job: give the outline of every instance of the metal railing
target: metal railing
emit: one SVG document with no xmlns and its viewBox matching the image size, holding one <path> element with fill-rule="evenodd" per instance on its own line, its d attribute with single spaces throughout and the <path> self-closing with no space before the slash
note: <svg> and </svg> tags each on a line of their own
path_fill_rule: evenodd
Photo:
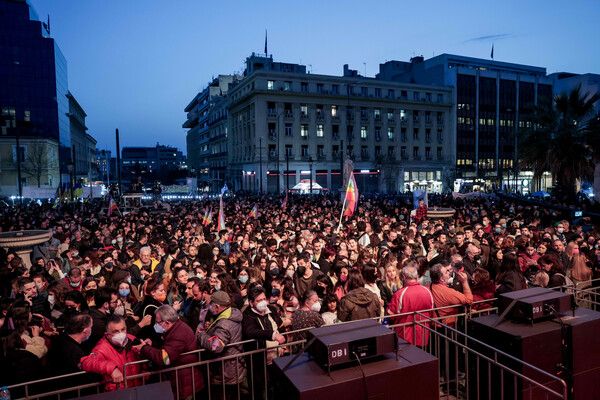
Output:
<svg viewBox="0 0 600 400">
<path fill-rule="evenodd" d="M 412 321 L 389 325 L 390 329 L 405 327 L 413 330 L 414 335 L 418 329 L 428 333 L 429 339 L 427 343 L 420 343 L 419 347 L 440 359 L 440 372 L 445 387 L 440 393 L 440 399 L 452 394 L 457 398 L 494 398 L 490 389 L 489 396 L 480 396 L 479 372 L 475 375 L 467 373 L 469 363 L 476 363 L 478 372 L 482 365 L 487 367 L 487 371 L 499 370 L 501 379 L 508 375 L 516 383 L 515 387 L 535 388 L 544 392 L 549 399 L 565 399 L 566 387 L 563 381 L 552 375 L 517 359 L 467 335 L 467 323 L 470 318 L 497 312 L 496 308 L 492 307 L 479 310 L 467 306 L 453 305 L 416 312 L 404 313 L 372 318 L 376 320 L 393 322 L 399 319 L 412 317 Z M 196 355 L 198 360 L 193 363 L 153 371 L 149 360 L 141 360 L 126 364 L 123 369 L 124 383 L 125 388 L 133 379 L 142 379 L 143 383 L 150 383 L 156 380 L 161 381 L 168 378 L 174 383 L 175 398 L 179 400 L 179 375 L 186 370 L 192 371 L 198 367 L 206 378 L 206 387 L 201 397 L 193 394 L 193 398 L 221 398 L 223 393 L 231 391 L 239 397 L 243 395 L 253 399 L 267 397 L 273 382 L 268 381 L 267 352 L 275 350 L 279 353 L 292 354 L 301 350 L 306 341 L 289 339 L 287 343 L 273 347 L 259 349 L 257 340 L 246 340 L 226 345 L 224 351 L 232 346 L 255 346 L 257 350 L 247 350 L 241 353 L 213 359 L 210 352 L 200 349 L 185 353 L 180 355 Z M 35 399 L 55 396 L 59 399 L 66 394 L 75 392 L 79 395 L 84 388 L 98 393 L 108 381 L 88 383 L 41 393 L 30 388 L 58 379 L 77 379 L 89 374 L 83 371 L 78 373 L 48 378 L 9 386 L 14 393 L 23 393 L 24 399 Z M 234 385 L 226 385 L 222 375 L 220 387 L 211 386 L 211 379 L 219 363 L 224 376 L 225 362 L 234 360 L 237 369 L 242 361 L 246 363 L 247 376 Z M 502 363 L 499 358 L 510 361 L 511 366 L 516 363 L 545 377 L 560 385 L 562 392 L 554 390 Z M 457 355 L 454 364 L 466 365 L 464 370 L 450 368 L 449 359 L 445 357 L 453 346 Z M 435 318 L 429 315 L 445 309 L 453 309 L 460 307 L 460 312 Z M 127 367 L 138 365 L 143 372 L 135 375 L 127 375 Z M 476 381 L 478 395 L 469 397 L 469 385 L 471 381 Z M 290 337 L 313 328 L 306 328 L 281 334 Z M 441 324 L 448 318 L 454 318 L 456 328 Z M 473 304 L 494 304 L 496 299 L 486 299 Z M 591 290 L 575 289 L 585 293 L 589 292 L 597 296 L 596 287 Z M 256 364 L 259 360 L 262 371 L 258 372 Z M 440 351 L 442 345 L 448 352 L 444 353 Z M 500 398 L 513 398 L 509 395 Z M 192 379 L 193 386 L 197 383 Z M 353 322 L 339 322 L 343 324 Z"/>
</svg>

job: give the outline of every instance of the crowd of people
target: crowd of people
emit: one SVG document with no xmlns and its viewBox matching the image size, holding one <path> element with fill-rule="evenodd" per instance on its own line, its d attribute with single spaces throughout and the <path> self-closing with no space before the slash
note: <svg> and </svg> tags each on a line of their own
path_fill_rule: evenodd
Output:
<svg viewBox="0 0 600 400">
<path fill-rule="evenodd" d="M 367 318 L 383 318 L 408 342 L 422 346 L 427 343 L 427 332 L 406 328 L 414 319 L 413 312 L 438 308 L 431 316 L 443 318 L 445 325 L 457 324 L 454 316 L 463 305 L 488 308 L 496 295 L 533 286 L 552 287 L 584 283 L 599 275 L 600 233 L 586 218 L 576 225 L 550 209 L 494 199 L 455 200 L 448 196 L 432 196 L 428 203 L 457 210 L 452 218 L 440 219 L 430 218 L 423 204 L 411 218 L 411 203 L 404 197 L 363 195 L 354 214 L 340 222 L 341 201 L 331 196 L 292 197 L 286 202 L 271 197 L 231 196 L 224 201 L 225 229 L 218 230 L 218 222 L 204 218 L 211 208 L 219 207 L 209 200 L 171 203 L 169 210 L 144 209 L 124 215 L 98 213 L 93 203 L 60 206 L 38 205 L 8 207 L 0 211 L 1 231 L 32 229 L 52 230 L 52 238 L 34 248 L 30 268 L 16 253 L 0 250 L 0 336 L 1 342 L 0 385 L 7 385 L 82 371 L 98 375 L 107 391 L 143 384 L 135 375 L 147 368 L 171 368 L 196 362 L 199 358 L 186 352 L 202 349 L 213 358 L 228 356 L 225 362 L 212 363 L 210 369 L 182 368 L 177 374 L 167 373 L 179 398 L 186 398 L 211 386 L 228 399 L 242 387 L 260 392 L 274 360 L 290 349 L 280 345 L 304 339 L 308 328 Z M 247 358 L 235 355 L 258 347 L 266 351 Z M 129 363 L 147 358 L 151 363 Z"/>
</svg>

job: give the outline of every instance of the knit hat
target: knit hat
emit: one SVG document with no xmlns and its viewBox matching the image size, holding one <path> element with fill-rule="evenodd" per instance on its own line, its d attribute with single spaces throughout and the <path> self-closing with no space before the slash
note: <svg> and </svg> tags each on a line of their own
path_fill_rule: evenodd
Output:
<svg viewBox="0 0 600 400">
<path fill-rule="evenodd" d="M 230 304 L 230 296 L 225 292 L 220 290 L 215 292 L 211 295 L 211 302 L 221 306 L 229 306 Z"/>
</svg>

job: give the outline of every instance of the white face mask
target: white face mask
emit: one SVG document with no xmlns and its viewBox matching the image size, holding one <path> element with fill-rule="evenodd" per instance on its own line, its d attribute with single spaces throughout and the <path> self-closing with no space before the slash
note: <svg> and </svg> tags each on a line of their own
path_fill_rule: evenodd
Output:
<svg viewBox="0 0 600 400">
<path fill-rule="evenodd" d="M 287 270 L 286 272 L 286 276 L 292 278 L 294 275 L 294 271 L 292 270 Z"/>
<path fill-rule="evenodd" d="M 319 300 L 311 305 L 311 310 L 316 312 L 318 313 L 320 311 L 321 307 Z"/>
<path fill-rule="evenodd" d="M 114 311 L 114 315 L 124 316 L 125 314 L 125 310 L 124 306 L 118 306 Z"/>
<path fill-rule="evenodd" d="M 256 310 L 260 312 L 261 313 L 265 312 L 268 308 L 268 302 L 265 300 L 263 300 L 255 305 Z"/>
<path fill-rule="evenodd" d="M 118 345 L 116 346 L 122 347 L 127 343 L 128 337 L 127 339 L 127 334 L 124 332 L 120 333 L 119 333 L 113 336 L 111 340 L 113 344 Z"/>
<path fill-rule="evenodd" d="M 564 228 L 558 228 L 557 230 L 559 234 L 562 234 L 564 232 Z"/>
</svg>

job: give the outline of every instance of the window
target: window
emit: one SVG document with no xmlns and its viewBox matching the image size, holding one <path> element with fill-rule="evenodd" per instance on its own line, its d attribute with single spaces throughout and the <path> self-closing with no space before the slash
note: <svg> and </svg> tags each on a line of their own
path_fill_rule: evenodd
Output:
<svg viewBox="0 0 600 400">
<path fill-rule="evenodd" d="M 443 131 L 440 129 L 438 129 L 437 132 L 437 141 L 440 143 L 444 142 L 443 141 Z"/>
<path fill-rule="evenodd" d="M 317 84 L 317 93 L 323 93 L 323 84 Z"/>
<path fill-rule="evenodd" d="M 275 137 L 276 139 L 276 124 L 274 123 L 269 123 L 268 126 L 268 128 L 269 137 L 272 141 Z"/>
<path fill-rule="evenodd" d="M 406 119 L 406 110 L 402 109 L 400 111 L 400 119 L 401 121 L 405 121 Z"/>
<path fill-rule="evenodd" d="M 443 101 L 443 94 L 437 94 L 437 101 L 438 103 L 442 103 Z"/>
<path fill-rule="evenodd" d="M 332 105 L 331 108 L 331 116 L 333 117 L 337 117 L 338 115 L 338 106 L 336 105 Z"/>
<path fill-rule="evenodd" d="M 418 141 L 419 139 L 419 130 L 418 128 L 414 128 L 413 131 L 413 139 L 414 141 Z"/>
<path fill-rule="evenodd" d="M 368 118 L 368 111 L 366 107 L 361 107 L 361 111 L 360 109 L 361 115 L 361 119 L 363 120 L 367 120 Z"/>
<path fill-rule="evenodd" d="M 292 109 L 292 104 L 290 103 L 284 103 L 284 111 L 287 116 L 291 116 L 293 112 Z"/>
<path fill-rule="evenodd" d="M 270 90 L 274 90 L 275 82 L 272 80 L 268 80 L 267 89 Z"/>
<path fill-rule="evenodd" d="M 438 160 L 442 160 L 443 159 L 442 148 L 443 147 L 437 147 L 437 158 Z"/>
<path fill-rule="evenodd" d="M 408 97 L 407 92 L 406 90 L 402 90 L 401 93 L 401 99 L 403 100 L 407 100 Z"/>
<path fill-rule="evenodd" d="M 374 111 L 374 116 L 375 120 L 380 120 L 381 118 L 381 110 L 379 108 L 375 108 Z"/>
<path fill-rule="evenodd" d="M 366 140 L 367 138 L 367 127 L 365 126 L 361 126 L 361 128 L 360 135 L 361 139 Z"/>
<path fill-rule="evenodd" d="M 413 158 L 415 159 L 419 159 L 420 155 L 419 157 L 419 147 L 415 147 L 417 146 L 413 147 Z"/>
<path fill-rule="evenodd" d="M 13 162 L 17 162 L 18 161 L 23 162 L 27 161 L 27 147 L 23 145 L 19 146 L 18 156 L 19 158 L 17 160 L 17 149 L 16 145 L 12 145 L 13 153 Z"/>
<path fill-rule="evenodd" d="M 407 129 L 405 128 L 401 128 L 401 140 L 402 142 L 406 142 L 407 140 Z"/>
<path fill-rule="evenodd" d="M 346 110 L 347 119 L 349 120 L 353 120 L 354 118 L 354 111 L 352 107 L 347 107 Z"/>
<path fill-rule="evenodd" d="M 339 138 L 339 125 L 332 125 L 332 137 L 334 140 L 338 140 Z"/>
<path fill-rule="evenodd" d="M 271 157 L 275 157 L 276 155 L 276 149 L 275 145 L 270 145 L 268 146 L 269 156 Z"/>
<path fill-rule="evenodd" d="M 284 86 L 284 91 L 291 91 L 292 89 L 292 82 L 290 81 L 285 81 Z"/>
<path fill-rule="evenodd" d="M 268 102 L 267 105 L 267 110 L 268 114 L 275 114 L 276 112 L 276 107 L 275 102 Z"/>
<path fill-rule="evenodd" d="M 24 113 L 24 122 L 31 122 L 31 114 L 30 110 L 25 110 Z"/>
<path fill-rule="evenodd" d="M 316 113 L 317 117 L 322 117 L 324 116 L 323 105 L 319 104 L 317 104 L 316 107 Z"/>
<path fill-rule="evenodd" d="M 291 157 L 293 156 L 293 152 L 292 145 L 287 145 L 285 146 L 286 156 L 290 156 Z"/>
<path fill-rule="evenodd" d="M 395 94 L 394 90 L 392 89 L 388 89 L 388 93 L 387 97 L 390 98 L 394 98 Z"/>
<path fill-rule="evenodd" d="M 339 94 L 339 85 L 334 85 L 336 84 L 332 85 L 332 94 Z"/>
<path fill-rule="evenodd" d="M 350 125 L 346 127 L 347 129 L 347 138 L 348 140 L 352 140 L 353 138 L 353 127 L 354 126 Z"/>
<path fill-rule="evenodd" d="M 317 124 L 316 132 L 316 136 L 319 137 L 323 137 L 324 135 L 324 125 L 322 124 Z"/>
<path fill-rule="evenodd" d="M 301 104 L 301 116 L 308 116 L 308 105 L 306 104 Z"/>
<path fill-rule="evenodd" d="M 426 101 L 431 102 L 432 97 L 431 93 L 426 93 Z"/>
<path fill-rule="evenodd" d="M 407 147 L 406 146 L 402 146 L 401 149 L 401 158 L 403 159 L 407 159 L 408 157 L 407 151 Z"/>
<path fill-rule="evenodd" d="M 308 145 L 302 145 L 301 149 L 301 153 L 303 157 L 305 157 L 309 156 L 309 152 Z"/>
<path fill-rule="evenodd" d="M 388 121 L 393 121 L 394 119 L 394 113 L 393 109 L 389 109 L 387 113 L 387 117 Z"/>
<path fill-rule="evenodd" d="M 391 147 L 388 147 L 388 157 L 394 157 L 395 155 L 395 151 L 393 146 L 389 146 Z"/>
<path fill-rule="evenodd" d="M 442 112 L 437 112 L 437 123 L 439 124 L 443 124 L 444 120 L 444 113 Z"/>
<path fill-rule="evenodd" d="M 426 129 L 426 142 L 431 142 L 431 129 Z"/>
<path fill-rule="evenodd" d="M 419 101 L 420 99 L 420 92 L 416 91 L 413 94 L 413 100 L 415 101 Z"/>
<path fill-rule="evenodd" d="M 394 139 L 394 127 L 388 127 L 388 139 L 391 141 L 395 140 Z"/>
<path fill-rule="evenodd" d="M 376 141 L 380 141 L 381 139 L 381 128 L 379 127 L 375 127 L 375 139 Z"/>
<path fill-rule="evenodd" d="M 301 124 L 301 137 L 306 138 L 308 137 L 308 124 Z"/>
<path fill-rule="evenodd" d="M 375 93 L 375 97 L 379 97 L 383 96 L 381 94 L 381 88 L 375 88 L 374 91 Z"/>
<path fill-rule="evenodd" d="M 285 126 L 285 136 L 290 137 L 294 136 L 293 135 L 292 126 L 292 124 L 286 123 Z"/>
<path fill-rule="evenodd" d="M 426 111 L 425 116 L 425 122 L 429 124 L 429 123 L 433 122 L 431 120 L 431 113 L 428 111 Z"/>
<path fill-rule="evenodd" d="M 338 157 L 340 154 L 339 150 L 339 146 L 337 145 L 333 145 L 332 148 L 332 156 L 334 157 Z"/>
<path fill-rule="evenodd" d="M 361 87 L 361 96 L 366 97 L 368 96 L 368 88 L 366 87 Z"/>
<path fill-rule="evenodd" d="M 419 122 L 419 111 L 415 110 L 414 112 L 413 110 L 413 123 L 418 124 Z"/>
<path fill-rule="evenodd" d="M 375 157 L 377 158 L 381 157 L 381 146 L 376 146 L 375 149 Z"/>
<path fill-rule="evenodd" d="M 486 119 L 484 118 L 480 118 L 479 121 L 479 125 L 484 125 L 482 126 L 486 125 Z"/>
<path fill-rule="evenodd" d="M 308 93 L 308 83 L 306 82 L 301 82 L 301 91 L 306 93 L 307 91 Z"/>
<path fill-rule="evenodd" d="M 320 157 L 324 157 L 324 146 L 322 145 L 318 145 L 317 148 L 317 156 Z"/>
<path fill-rule="evenodd" d="M 427 160 L 430 160 L 432 158 L 431 155 L 431 149 L 430 147 L 426 147 L 425 152 L 425 156 Z"/>
<path fill-rule="evenodd" d="M 368 159 L 369 156 L 367 146 L 361 146 L 361 158 L 366 159 Z"/>
</svg>

